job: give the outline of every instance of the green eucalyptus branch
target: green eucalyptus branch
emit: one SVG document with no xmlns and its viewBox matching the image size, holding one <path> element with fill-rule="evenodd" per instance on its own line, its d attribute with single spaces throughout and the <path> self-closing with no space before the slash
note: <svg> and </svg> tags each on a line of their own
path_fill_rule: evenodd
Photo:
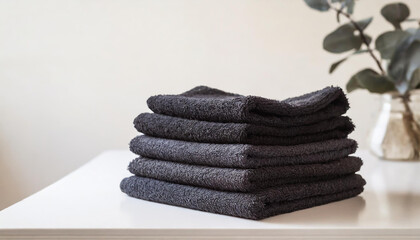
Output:
<svg viewBox="0 0 420 240">
<path fill-rule="evenodd" d="M 337 12 L 337 16 L 341 15 L 345 16 L 356 29 L 359 33 L 359 35 L 367 50 L 370 55 L 373 59 L 380 70 L 380 71 L 382 75 L 386 75 L 386 74 L 381 64 L 381 61 L 377 58 L 373 52 L 372 47 L 371 49 L 370 44 L 363 30 L 358 23 L 354 21 L 350 14 L 343 12 L 342 8 L 340 9 L 337 8 L 333 6 L 330 6 L 333 10 Z M 336 18 L 339 19 L 339 17 Z"/>
<path fill-rule="evenodd" d="M 370 46 L 371 38 L 364 31 L 366 27 L 370 24 L 373 18 L 369 18 L 358 21 L 353 20 L 351 15 L 353 11 L 355 0 L 304 0 L 308 6 L 321 12 L 325 12 L 331 10 L 335 11 L 337 21 L 340 22 L 340 16 L 347 18 L 350 22 L 340 26 L 324 38 L 323 47 L 326 51 L 339 54 L 353 50 L 356 50 L 352 54 L 347 56 L 332 64 L 329 71 L 331 73 L 342 63 L 351 56 L 359 53 L 363 51 L 368 52 L 374 60 L 380 71 L 379 73 L 369 68 L 362 69 L 351 77 L 346 86 L 347 91 L 351 92 L 357 89 L 365 89 L 373 93 L 386 93 L 398 91 L 396 97 L 400 98 L 404 107 L 403 118 L 403 123 L 408 134 L 415 153 L 414 158 L 419 158 L 420 152 L 420 124 L 415 120 L 413 112 L 410 105 L 410 96 L 411 90 L 420 88 L 420 28 L 403 30 L 401 23 L 406 22 L 420 22 L 419 18 L 409 19 L 410 11 L 408 6 L 403 3 L 391 3 L 382 7 L 380 12 L 384 19 L 392 25 L 394 29 L 383 33 L 378 36 L 375 41 L 375 50 L 380 53 L 380 58 L 377 57 Z M 388 61 L 387 69 L 383 69 L 381 61 Z M 361 49 L 362 44 L 366 46 L 366 49 Z M 359 34 L 355 34 L 356 30 Z M 346 12 L 343 11 L 347 8 Z"/>
<path fill-rule="evenodd" d="M 346 18 L 349 22 L 339 26 L 333 31 L 323 38 L 323 49 L 331 53 L 340 54 L 354 50 L 353 54 L 345 57 L 333 63 L 330 67 L 329 72 L 331 73 L 351 56 L 363 52 L 368 52 L 371 57 L 374 61 L 379 71 L 368 68 L 360 70 L 351 77 L 346 86 L 348 93 L 358 89 L 365 89 L 373 93 L 384 93 L 397 91 L 402 95 L 414 89 L 420 88 L 420 28 L 414 28 L 402 29 L 402 22 L 418 22 L 419 18 L 409 18 L 410 14 L 409 7 L 403 3 L 391 3 L 386 5 L 381 8 L 380 12 L 383 18 L 395 28 L 382 33 L 375 40 L 374 45 L 371 43 L 372 39 L 365 31 L 367 27 L 372 21 L 372 17 L 355 21 L 352 16 L 356 0 L 303 0 L 311 8 L 321 12 L 334 11 L 338 21 L 340 21 L 340 17 Z M 386 69 L 382 64 L 384 60 L 388 63 Z M 367 46 L 362 48 L 363 45 Z"/>
</svg>

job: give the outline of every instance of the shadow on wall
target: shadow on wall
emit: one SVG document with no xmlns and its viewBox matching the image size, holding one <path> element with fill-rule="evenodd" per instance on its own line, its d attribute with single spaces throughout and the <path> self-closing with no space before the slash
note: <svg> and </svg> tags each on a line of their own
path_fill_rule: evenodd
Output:
<svg viewBox="0 0 420 240">
<path fill-rule="evenodd" d="M 18 175 L 14 173 L 13 168 L 9 165 L 11 165 L 9 160 L 8 162 L 5 156 L 10 155 L 4 152 L 11 148 L 5 146 L 4 142 L 0 137 L 0 167 L 2 174 L 0 174 L 0 210 L 1 210 L 12 204 L 16 202 L 16 198 L 20 199 L 24 197 L 23 188 L 19 182 Z"/>
</svg>

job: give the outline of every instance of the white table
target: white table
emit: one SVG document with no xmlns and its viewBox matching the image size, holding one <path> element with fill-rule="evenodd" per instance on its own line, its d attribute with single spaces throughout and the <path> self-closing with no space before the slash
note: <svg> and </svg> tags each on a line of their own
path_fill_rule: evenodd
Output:
<svg viewBox="0 0 420 240">
<path fill-rule="evenodd" d="M 119 191 L 119 182 L 124 177 L 130 175 L 126 169 L 129 161 L 135 156 L 127 151 L 109 151 L 102 154 L 67 176 L 43 190 L 0 212 L 0 239 L 101 239 L 105 237 L 119 239 L 198 239 L 232 239 L 254 239 L 258 238 L 273 239 L 420 239 L 420 163 L 403 163 L 380 161 L 365 151 L 359 151 L 357 155 L 361 156 L 365 163 L 361 173 L 368 182 L 365 192 L 358 197 L 322 206 L 273 217 L 260 221 L 242 219 L 149 202 L 128 197 Z"/>
</svg>

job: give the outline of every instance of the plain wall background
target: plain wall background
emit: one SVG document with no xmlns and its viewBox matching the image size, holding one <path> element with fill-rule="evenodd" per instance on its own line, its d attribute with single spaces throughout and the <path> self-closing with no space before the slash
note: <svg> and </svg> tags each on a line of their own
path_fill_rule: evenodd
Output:
<svg viewBox="0 0 420 240">
<path fill-rule="evenodd" d="M 302 0 L 131 0 L 91 0 L 55 1 L 10 0 L 0 2 L 0 210 L 39 190 L 80 166 L 101 152 L 108 149 L 128 149 L 128 141 L 137 134 L 132 125 L 133 118 L 141 112 L 147 111 L 146 100 L 148 96 L 160 93 L 179 93 L 198 85 L 207 85 L 238 93 L 258 95 L 279 99 L 318 89 L 328 85 L 344 86 L 351 75 L 361 68 L 375 66 L 368 56 L 357 56 L 345 63 L 332 75 L 327 74 L 330 64 L 339 59 L 340 55 L 329 54 L 322 49 L 322 38 L 337 27 L 334 12 L 322 13 L 308 8 Z M 351 136 L 360 142 L 361 147 L 367 147 L 367 134 L 374 121 L 379 105 L 379 98 L 364 91 L 358 91 L 349 95 L 352 109 L 347 114 L 353 118 L 357 128 Z M 355 11 L 356 20 L 374 15 L 374 21 L 366 31 L 372 36 L 393 28 L 379 15 L 380 7 L 391 1 L 358 0 Z M 420 1 L 406 0 L 412 11 L 412 16 L 420 17 Z"/>
</svg>

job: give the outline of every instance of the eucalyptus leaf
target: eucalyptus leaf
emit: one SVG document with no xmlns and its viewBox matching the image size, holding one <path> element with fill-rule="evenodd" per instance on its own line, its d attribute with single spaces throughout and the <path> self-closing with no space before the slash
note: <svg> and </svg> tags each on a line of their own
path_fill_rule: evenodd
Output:
<svg viewBox="0 0 420 240">
<path fill-rule="evenodd" d="M 329 34 L 324 38 L 323 45 L 324 49 L 330 52 L 335 53 L 342 53 L 354 49 L 360 49 L 361 45 L 362 45 L 362 41 L 360 36 L 355 34 L 356 28 L 352 23 L 348 23 L 338 27 L 336 30 Z M 372 17 L 355 22 L 363 31 L 372 21 Z M 368 43 L 370 43 L 371 39 L 369 36 L 365 35 L 367 39 Z"/>
<path fill-rule="evenodd" d="M 330 74 L 333 73 L 338 66 L 345 61 L 350 57 L 354 55 L 363 54 L 361 53 L 366 53 L 369 51 L 365 49 L 362 50 L 357 50 L 355 51 L 350 55 L 334 63 L 330 66 L 329 72 Z"/>
<path fill-rule="evenodd" d="M 393 4 L 388 4 L 384 6 L 381 10 L 381 13 L 384 18 L 389 22 L 397 29 L 401 29 L 401 27 L 400 23 L 406 20 L 410 14 L 410 11 L 407 5 L 403 3 L 391 3 Z"/>
<path fill-rule="evenodd" d="M 349 14 L 353 14 L 355 5 L 355 0 L 350 0 L 346 1 L 347 3 L 347 13 Z"/>
<path fill-rule="evenodd" d="M 355 90 L 359 89 L 363 89 L 363 88 L 358 82 L 357 77 L 356 79 L 353 75 L 350 80 L 347 82 L 346 87 L 347 92 L 349 93 Z"/>
<path fill-rule="evenodd" d="M 324 39 L 323 44 L 323 48 L 328 51 L 334 53 L 341 53 L 354 49 L 360 49 L 362 42 L 359 36 L 356 36 L 354 33 L 355 30 L 353 26 L 349 24 L 346 24 L 339 27 L 334 31 L 326 36 Z"/>
<path fill-rule="evenodd" d="M 415 89 L 420 86 L 420 68 L 417 68 L 413 73 L 410 80 L 410 89 Z"/>
<path fill-rule="evenodd" d="M 347 57 L 345 58 L 344 58 L 334 63 L 330 66 L 329 72 L 330 74 L 333 73 L 336 68 L 342 63 L 348 59 L 348 57 Z"/>
<path fill-rule="evenodd" d="M 364 69 L 353 75 L 349 81 L 346 86 L 348 93 L 357 89 L 366 89 L 373 93 L 383 93 L 395 90 L 394 84 L 390 80 L 388 77 L 379 74 L 371 69 Z"/>
<path fill-rule="evenodd" d="M 413 42 L 408 50 L 409 52 L 409 62 L 406 74 L 406 79 L 411 80 L 414 73 L 420 66 L 420 40 L 417 40 Z"/>
<path fill-rule="evenodd" d="M 405 30 L 405 31 L 413 35 L 415 35 L 417 32 L 418 31 L 420 30 L 417 28 L 408 28 L 406 29 Z"/>
<path fill-rule="evenodd" d="M 408 91 L 410 86 L 409 82 L 413 73 L 420 65 L 420 31 L 415 34 L 410 36 L 401 42 L 395 51 L 393 56 L 390 61 L 388 68 L 388 72 L 395 84 L 395 85 L 399 92 L 403 94 Z"/>
<path fill-rule="evenodd" d="M 390 59 L 393 55 L 396 48 L 404 39 L 410 36 L 410 33 L 400 30 L 396 30 L 392 31 L 386 32 L 382 34 L 376 39 L 375 44 L 376 49 L 380 52 L 382 58 L 385 59 Z"/>
<path fill-rule="evenodd" d="M 373 18 L 374 17 L 370 17 L 365 19 L 363 19 L 355 22 L 360 26 L 360 28 L 363 30 L 365 30 L 370 23 L 372 22 Z"/>
<path fill-rule="evenodd" d="M 331 8 L 330 7 L 328 0 L 304 0 L 307 5 L 312 8 L 322 12 L 327 11 Z"/>
</svg>

